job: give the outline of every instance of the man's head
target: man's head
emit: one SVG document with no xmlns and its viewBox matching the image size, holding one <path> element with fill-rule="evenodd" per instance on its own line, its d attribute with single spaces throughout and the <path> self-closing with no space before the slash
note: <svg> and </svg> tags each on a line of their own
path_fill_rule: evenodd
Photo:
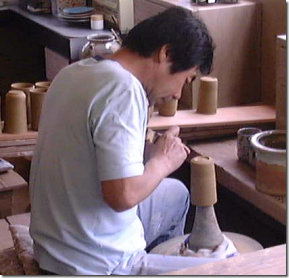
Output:
<svg viewBox="0 0 289 278">
<path fill-rule="evenodd" d="M 144 57 L 150 57 L 154 52 L 159 50 L 162 46 L 167 45 L 169 58 L 171 62 L 171 73 L 181 72 L 197 66 L 202 74 L 207 74 L 210 72 L 213 58 L 213 44 L 212 39 L 206 27 L 202 21 L 192 14 L 192 12 L 180 7 L 172 7 L 157 15 L 143 21 L 134 27 L 123 41 L 123 46 L 135 52 Z"/>
</svg>

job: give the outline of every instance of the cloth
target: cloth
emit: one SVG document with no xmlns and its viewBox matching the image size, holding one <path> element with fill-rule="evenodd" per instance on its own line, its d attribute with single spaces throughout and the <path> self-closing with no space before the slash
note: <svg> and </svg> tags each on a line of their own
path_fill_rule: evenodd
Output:
<svg viewBox="0 0 289 278">
<path fill-rule="evenodd" d="M 148 101 L 142 86 L 138 80 L 116 62 L 109 60 L 99 61 L 89 58 L 67 66 L 54 79 L 49 89 L 43 106 L 38 135 L 38 139 L 31 167 L 30 179 L 31 207 L 31 221 L 30 232 L 34 242 L 34 253 L 39 263 L 40 268 L 63 275 L 85 275 L 110 274 L 118 265 L 146 247 L 143 226 L 137 214 L 137 206 L 123 212 L 115 212 L 104 202 L 101 192 L 101 180 L 115 179 L 139 175 L 144 172 L 143 155 L 147 118 Z"/>
<path fill-rule="evenodd" d="M 186 241 L 183 245 L 181 252 L 183 256 L 202 257 L 214 258 L 223 259 L 236 256 L 239 254 L 236 248 L 233 243 L 227 236 L 223 234 L 224 239 L 222 243 L 214 250 L 212 250 L 204 248 L 200 249 L 196 252 L 192 250 L 188 249 Z"/>
</svg>

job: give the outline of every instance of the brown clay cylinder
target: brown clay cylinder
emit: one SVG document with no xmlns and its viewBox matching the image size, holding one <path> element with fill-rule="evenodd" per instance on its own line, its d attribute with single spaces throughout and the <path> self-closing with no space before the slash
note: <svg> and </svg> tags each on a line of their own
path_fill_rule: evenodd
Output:
<svg viewBox="0 0 289 278">
<path fill-rule="evenodd" d="M 174 116 L 177 110 L 178 102 L 178 100 L 176 99 L 172 99 L 168 101 L 163 103 L 159 106 L 159 115 L 164 116 Z"/>
<path fill-rule="evenodd" d="M 203 156 L 197 156 L 192 159 L 190 165 L 191 163 L 191 201 L 193 205 L 200 206 L 210 206 L 214 205 L 217 201 L 216 185 L 215 168 L 214 162 L 212 158 Z"/>
<path fill-rule="evenodd" d="M 23 91 L 26 95 L 26 105 L 27 109 L 26 110 L 27 116 L 27 120 L 28 126 L 31 122 L 31 108 L 30 93 L 30 89 L 34 87 L 34 84 L 25 82 L 19 82 L 15 83 L 12 83 L 11 86 L 11 90 L 19 90 Z"/>
<path fill-rule="evenodd" d="M 4 131 L 7 133 L 11 133 L 16 134 L 23 133 L 27 132 L 27 124 L 26 101 L 26 96 L 24 92 L 19 90 L 11 90 L 6 94 L 5 101 L 5 105 L 6 111 L 5 116 Z"/>
<path fill-rule="evenodd" d="M 201 77 L 200 79 L 200 83 L 197 108 L 197 113 L 206 114 L 215 114 L 217 110 L 217 104 L 218 86 L 218 82 L 217 78 L 213 77 L 207 77 Z"/>
<path fill-rule="evenodd" d="M 39 81 L 35 83 L 35 87 L 38 88 L 44 88 L 48 89 L 51 83 L 51 81 Z"/>
<path fill-rule="evenodd" d="M 40 117 L 43 103 L 44 99 L 45 98 L 47 89 L 45 88 L 32 88 L 31 90 L 30 88 L 31 107 L 31 124 L 32 130 L 38 131 Z"/>
</svg>

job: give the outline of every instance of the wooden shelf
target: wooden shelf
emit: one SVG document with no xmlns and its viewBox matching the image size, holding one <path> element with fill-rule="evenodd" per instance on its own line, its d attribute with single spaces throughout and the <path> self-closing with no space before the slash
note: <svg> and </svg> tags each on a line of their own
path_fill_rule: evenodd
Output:
<svg viewBox="0 0 289 278">
<path fill-rule="evenodd" d="M 217 109 L 217 113 L 213 115 L 209 115 L 201 114 L 197 113 L 195 109 L 193 110 L 180 110 L 176 112 L 175 116 L 171 117 L 167 117 L 158 115 L 158 112 L 154 112 L 153 115 L 149 121 L 148 127 L 154 130 L 163 130 L 175 125 L 176 125 L 182 128 L 193 128 L 204 127 L 208 128 L 217 127 L 230 127 L 238 125 L 247 124 L 275 123 L 276 118 L 276 112 L 274 106 L 264 105 L 255 105 L 253 106 L 239 106 L 219 108 Z"/>
<path fill-rule="evenodd" d="M 38 133 L 37 131 L 28 131 L 28 132 L 20 134 L 16 134 L 0 133 L 0 157 L 5 158 L 10 157 L 27 156 L 31 156 L 33 153 L 35 145 L 36 145 Z"/>
<path fill-rule="evenodd" d="M 255 170 L 245 163 L 238 160 L 237 153 L 237 143 L 235 139 L 222 139 L 214 140 L 205 140 L 189 145 L 192 151 L 192 156 L 197 155 L 204 155 L 212 157 L 214 160 L 216 168 L 216 176 L 218 183 L 227 188 L 259 209 L 279 222 L 285 225 L 287 221 L 286 210 L 286 198 L 280 198 L 271 196 L 258 191 L 255 188 Z"/>
</svg>

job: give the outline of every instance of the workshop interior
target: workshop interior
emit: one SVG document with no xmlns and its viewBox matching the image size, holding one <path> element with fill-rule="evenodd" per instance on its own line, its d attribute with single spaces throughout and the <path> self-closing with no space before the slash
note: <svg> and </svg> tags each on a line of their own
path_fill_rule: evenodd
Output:
<svg viewBox="0 0 289 278">
<path fill-rule="evenodd" d="M 287 275 L 287 37 L 287 15 L 288 3 L 284 0 L 0 0 L 0 95 L 1 99 L 0 160 L 0 275 L 41 275 L 29 230 L 31 217 L 30 172 L 40 132 L 42 109 L 48 95 L 61 71 L 79 61 L 117 52 L 133 27 L 145 20 L 161 13 L 170 7 L 179 6 L 198 16 L 207 26 L 215 45 L 212 71 L 207 75 L 196 74 L 196 79 L 183 85 L 181 98 L 149 106 L 146 139 L 154 145 L 171 126 L 179 126 L 182 143 L 190 150 L 183 164 L 168 176 L 183 182 L 190 194 L 190 203 L 183 234 L 165 241 L 153 247 L 148 253 L 170 256 L 207 258 L 221 254 L 224 239 L 228 239 L 236 252 L 231 256 L 224 256 L 219 260 L 160 274 L 165 275 Z"/>
</svg>

